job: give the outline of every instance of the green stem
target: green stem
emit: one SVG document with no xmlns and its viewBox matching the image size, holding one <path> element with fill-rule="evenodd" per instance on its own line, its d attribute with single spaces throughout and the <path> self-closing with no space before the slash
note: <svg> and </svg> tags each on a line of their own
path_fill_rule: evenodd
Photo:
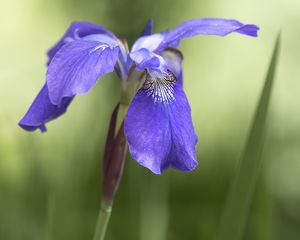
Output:
<svg viewBox="0 0 300 240">
<path fill-rule="evenodd" d="M 104 240 L 108 224 L 111 214 L 112 208 L 112 204 L 110 205 L 107 204 L 103 201 L 102 200 L 101 206 L 98 217 L 97 222 L 97 223 L 93 240 Z"/>
<path fill-rule="evenodd" d="M 108 131 L 104 155 L 103 168 L 103 177 L 102 202 L 98 217 L 94 236 L 93 240 L 104 240 L 111 213 L 114 196 L 117 191 L 122 176 L 125 158 L 126 158 L 127 148 L 127 144 L 124 132 L 124 119 L 130 102 L 133 97 L 140 79 L 144 74 L 144 72 L 139 72 L 132 70 L 129 75 L 128 80 L 123 83 L 121 93 L 120 100 L 112 114 Z"/>
</svg>

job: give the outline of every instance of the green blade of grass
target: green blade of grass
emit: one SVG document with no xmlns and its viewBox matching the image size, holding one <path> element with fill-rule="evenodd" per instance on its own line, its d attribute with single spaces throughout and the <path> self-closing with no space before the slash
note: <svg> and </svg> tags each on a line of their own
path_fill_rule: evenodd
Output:
<svg viewBox="0 0 300 240">
<path fill-rule="evenodd" d="M 235 177 L 233 178 L 226 203 L 225 204 L 220 224 L 219 230 L 217 233 L 217 240 L 238 240 L 242 239 L 243 234 L 251 203 L 257 180 L 259 176 L 259 172 L 262 161 L 261 155 L 264 143 L 264 139 L 266 126 L 266 121 L 275 74 L 277 64 L 280 45 L 280 33 L 277 38 L 273 53 L 264 85 L 256 110 L 245 147 L 239 163 L 239 167 Z"/>
</svg>

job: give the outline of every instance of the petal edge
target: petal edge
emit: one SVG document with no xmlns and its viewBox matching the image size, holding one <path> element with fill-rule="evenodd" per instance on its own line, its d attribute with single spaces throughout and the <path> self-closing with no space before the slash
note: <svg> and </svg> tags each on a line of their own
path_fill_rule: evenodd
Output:
<svg viewBox="0 0 300 240">
<path fill-rule="evenodd" d="M 45 124 L 50 121 L 60 116 L 66 112 L 67 108 L 73 99 L 74 98 L 65 98 L 62 103 L 60 107 L 52 104 L 49 98 L 47 85 L 45 84 L 42 88 L 30 107 L 29 109 L 19 123 L 18 122 L 19 126 L 28 131 L 33 131 L 39 128 L 43 132 L 47 131 Z"/>
</svg>

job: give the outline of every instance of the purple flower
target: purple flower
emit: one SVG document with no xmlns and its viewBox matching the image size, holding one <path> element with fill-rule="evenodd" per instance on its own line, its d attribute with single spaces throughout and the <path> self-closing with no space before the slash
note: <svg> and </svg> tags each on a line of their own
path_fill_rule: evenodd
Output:
<svg viewBox="0 0 300 240">
<path fill-rule="evenodd" d="M 152 35 L 152 21 L 148 22 L 140 38 L 137 39 L 129 52 L 127 45 L 107 29 L 87 22 L 74 22 L 55 46 L 50 49 L 48 53 L 49 60 L 46 76 L 46 83 L 21 121 L 19 125 L 26 130 L 32 131 L 38 128 L 42 131 L 46 130 L 45 123 L 62 115 L 66 110 L 75 95 L 88 92 L 102 75 L 116 71 L 124 87 L 135 86 L 141 82 L 142 85 L 131 101 L 124 122 L 125 135 L 129 146 L 130 153 L 136 161 L 156 174 L 160 174 L 170 166 L 181 171 L 188 171 L 197 167 L 196 154 L 197 135 L 195 133 L 191 117 L 191 110 L 186 96 L 183 89 L 182 62 L 182 55 L 176 48 L 179 44 L 181 39 L 191 37 L 195 35 L 210 35 L 225 36 L 234 32 L 255 37 L 259 29 L 256 25 L 246 24 L 234 20 L 210 18 L 188 20 L 174 29 Z M 145 73 L 133 80 L 131 73 L 142 71 Z M 135 81 L 136 85 L 127 84 L 131 81 Z"/>
</svg>

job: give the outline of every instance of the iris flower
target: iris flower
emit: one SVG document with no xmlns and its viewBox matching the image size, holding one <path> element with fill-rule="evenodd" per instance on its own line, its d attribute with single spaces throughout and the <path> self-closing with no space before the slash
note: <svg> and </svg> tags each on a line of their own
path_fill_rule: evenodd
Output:
<svg viewBox="0 0 300 240">
<path fill-rule="evenodd" d="M 212 18 L 190 19 L 171 30 L 163 32 L 152 34 L 152 21 L 148 22 L 142 34 L 134 43 L 130 51 L 125 42 L 119 39 L 110 31 L 101 26 L 86 22 L 73 22 L 62 37 L 48 52 L 48 67 L 46 75 L 46 82 L 33 102 L 28 111 L 19 123 L 22 128 L 31 132 L 39 128 L 42 132 L 46 130 L 45 123 L 62 115 L 66 110 L 76 95 L 88 92 L 97 82 L 100 77 L 108 73 L 115 71 L 118 75 L 122 84 L 126 85 L 130 78 L 131 71 L 142 72 L 134 81 L 141 83 L 140 87 L 131 101 L 124 122 L 124 129 L 130 152 L 136 161 L 156 174 L 160 174 L 169 167 L 182 171 L 189 171 L 197 167 L 196 152 L 196 144 L 198 139 L 192 122 L 190 106 L 183 88 L 182 59 L 182 54 L 176 49 L 182 39 L 198 35 L 210 35 L 225 36 L 233 32 L 255 37 L 259 29 L 256 25 L 242 23 L 236 20 Z"/>
</svg>

